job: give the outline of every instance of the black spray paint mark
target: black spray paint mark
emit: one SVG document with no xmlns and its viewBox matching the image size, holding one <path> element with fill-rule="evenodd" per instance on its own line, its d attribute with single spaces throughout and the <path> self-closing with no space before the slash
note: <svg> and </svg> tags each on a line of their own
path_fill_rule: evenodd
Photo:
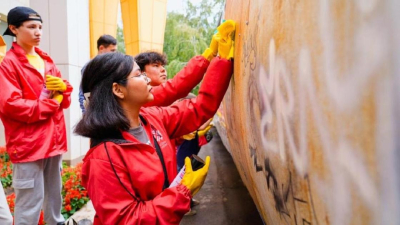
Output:
<svg viewBox="0 0 400 225">
<path fill-rule="evenodd" d="M 253 160 L 253 165 L 257 173 L 262 172 L 265 176 L 267 184 L 268 190 L 272 192 L 275 204 L 275 208 L 278 213 L 282 216 L 283 215 L 292 218 L 287 205 L 291 199 L 296 212 L 296 205 L 294 202 L 298 202 L 304 204 L 309 204 L 309 202 L 294 196 L 293 186 L 292 181 L 292 174 L 293 173 L 289 172 L 289 182 L 286 188 L 282 182 L 280 189 L 278 183 L 278 181 L 270 162 L 271 161 L 267 158 L 264 159 L 264 165 L 258 162 L 258 158 L 256 152 L 256 148 L 250 147 L 250 155 Z M 308 224 L 309 225 L 312 223 L 302 217 L 302 225 Z M 295 213 L 293 219 L 297 225 L 297 218 Z M 288 220 L 285 217 L 282 218 L 286 221 Z M 289 197 L 291 193 L 291 198 Z"/>
</svg>

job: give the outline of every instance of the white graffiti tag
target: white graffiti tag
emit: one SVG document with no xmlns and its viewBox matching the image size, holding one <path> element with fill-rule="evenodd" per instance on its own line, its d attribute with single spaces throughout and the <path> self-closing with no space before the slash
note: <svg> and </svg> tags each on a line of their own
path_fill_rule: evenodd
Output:
<svg viewBox="0 0 400 225">
<path fill-rule="evenodd" d="M 373 224 L 381 224 L 385 221 L 398 221 L 393 214 L 386 213 L 383 219 L 382 209 L 394 211 L 398 204 L 388 197 L 381 199 L 379 195 L 378 188 L 367 166 L 365 157 L 359 149 L 341 132 L 346 126 L 343 121 L 335 120 L 339 125 L 334 128 L 330 127 L 318 96 L 313 74 L 316 74 L 326 91 L 324 97 L 335 111 L 333 113 L 344 115 L 349 114 L 360 108 L 360 101 L 363 97 L 363 91 L 369 85 L 385 61 L 385 57 L 389 51 L 388 42 L 385 37 L 388 33 L 384 25 L 385 21 L 380 14 L 371 16 L 378 2 L 374 0 L 363 1 L 357 0 L 355 2 L 363 22 L 356 28 L 352 48 L 349 52 L 352 62 L 350 67 L 343 72 L 339 71 L 336 61 L 334 23 L 331 6 L 332 2 L 328 0 L 321 0 L 319 7 L 319 25 L 321 41 L 324 49 L 321 60 L 323 64 L 321 71 L 313 71 L 310 52 L 307 47 L 302 48 L 299 54 L 298 76 L 292 76 L 282 57 L 276 54 L 275 42 L 272 38 L 269 44 L 269 67 L 268 72 L 261 64 L 259 71 L 260 94 L 264 108 L 260 126 L 263 146 L 268 154 L 277 153 L 284 163 L 287 159 L 287 153 L 293 161 L 298 174 L 303 176 L 309 173 L 308 139 L 309 131 L 307 127 L 307 111 L 312 113 L 313 124 L 316 128 L 317 136 L 320 141 L 325 166 L 331 175 L 325 178 L 314 175 L 311 179 L 326 203 L 332 224 L 349 224 L 352 217 L 352 195 L 355 194 L 361 198 L 370 211 Z M 376 127 L 380 130 L 393 129 L 385 121 L 384 117 L 390 109 L 384 102 L 378 102 L 376 108 L 378 117 Z M 382 96 L 391 97 L 390 88 L 382 88 L 387 79 L 383 78 L 376 86 L 380 93 L 375 97 L 384 101 Z M 384 179 L 392 192 L 383 196 L 398 196 L 394 192 L 398 189 L 396 180 Z M 392 161 L 379 157 L 378 166 L 384 168 L 395 168 Z M 376 149 L 377 153 L 387 147 L 394 149 L 390 144 L 377 141 Z M 276 138 L 269 138 L 268 133 L 269 128 L 276 126 Z M 299 79 L 297 93 L 294 93 L 291 78 Z M 292 125 L 296 118 L 299 122 L 297 131 Z M 382 134 L 378 134 L 377 139 L 382 138 Z M 334 137 L 331 132 L 339 135 Z M 384 206 L 391 202 L 391 206 Z"/>
</svg>

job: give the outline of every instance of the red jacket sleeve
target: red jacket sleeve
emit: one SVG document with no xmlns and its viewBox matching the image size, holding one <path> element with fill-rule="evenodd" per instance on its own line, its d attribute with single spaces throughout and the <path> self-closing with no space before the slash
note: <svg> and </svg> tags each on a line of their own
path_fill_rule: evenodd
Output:
<svg viewBox="0 0 400 225">
<path fill-rule="evenodd" d="M 154 106 L 169 106 L 178 99 L 186 97 L 189 93 L 196 85 L 200 83 L 206 70 L 210 63 L 209 61 L 202 56 L 194 56 L 188 63 L 179 73 L 174 76 L 174 78 L 169 80 L 165 83 L 159 86 L 153 87 L 152 91 L 154 98 L 154 100 L 146 104 L 145 107 Z"/>
<path fill-rule="evenodd" d="M 148 201 L 136 201 L 124 188 L 120 182 L 124 183 L 127 189 L 135 196 L 135 192 L 129 184 L 131 180 L 125 168 L 113 164 L 120 181 L 116 177 L 108 161 L 97 159 L 90 159 L 84 166 L 84 171 L 90 170 L 90 177 L 83 171 L 83 182 L 90 185 L 85 185 L 96 211 L 95 224 L 97 219 L 100 224 L 119 224 L 123 225 L 144 224 L 152 225 L 153 224 L 161 225 L 174 224 L 178 225 L 184 214 L 190 209 L 190 192 L 185 186 L 181 185 L 171 188 L 166 189 L 153 199 Z"/>
<path fill-rule="evenodd" d="M 153 107 L 149 110 L 157 110 L 162 116 L 162 121 L 167 131 L 171 138 L 175 138 L 189 133 L 197 129 L 215 114 L 224 96 L 229 84 L 232 73 L 232 62 L 218 57 L 215 57 L 208 68 L 207 72 L 199 91 L 199 95 L 194 99 L 187 99 L 172 105 L 169 107 Z"/>
<path fill-rule="evenodd" d="M 66 91 L 63 92 L 63 101 L 61 103 L 61 108 L 66 109 L 70 106 L 71 102 L 71 98 L 70 96 L 72 92 L 73 88 L 67 80 L 63 80 L 65 83 L 67 87 Z"/>
<path fill-rule="evenodd" d="M 12 71 L 8 69 L 11 65 L 7 66 L 3 66 L 8 62 L 4 61 L 0 67 L 0 82 L 1 86 L 0 91 L 0 109 L 3 114 L 8 117 L 21 122 L 31 123 L 42 120 L 45 120 L 52 116 L 59 109 L 59 105 L 57 101 L 52 99 L 45 99 L 41 100 L 35 99 L 26 99 L 22 98 L 22 91 L 19 84 L 16 74 Z"/>
</svg>

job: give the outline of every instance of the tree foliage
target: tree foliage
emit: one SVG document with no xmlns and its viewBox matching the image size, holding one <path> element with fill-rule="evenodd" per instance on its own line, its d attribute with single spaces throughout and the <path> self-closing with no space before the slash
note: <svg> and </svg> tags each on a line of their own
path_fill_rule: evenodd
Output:
<svg viewBox="0 0 400 225">
<path fill-rule="evenodd" d="M 117 27 L 117 38 L 116 36 L 117 42 L 117 48 L 118 52 L 120 52 L 124 54 L 125 54 L 126 51 L 124 39 L 123 30 L 118 24 Z"/>
<path fill-rule="evenodd" d="M 172 78 L 176 73 L 180 71 L 193 56 L 202 54 L 204 50 L 208 47 L 215 30 L 221 20 L 225 0 L 203 0 L 197 5 L 191 3 L 190 1 L 186 1 L 187 11 L 183 14 L 173 12 L 167 13 L 166 27 L 164 37 L 164 46 L 163 51 L 167 56 L 169 63 L 166 68 L 167 70 L 168 78 Z M 197 94 L 198 86 L 193 92 L 193 93 Z"/>
</svg>

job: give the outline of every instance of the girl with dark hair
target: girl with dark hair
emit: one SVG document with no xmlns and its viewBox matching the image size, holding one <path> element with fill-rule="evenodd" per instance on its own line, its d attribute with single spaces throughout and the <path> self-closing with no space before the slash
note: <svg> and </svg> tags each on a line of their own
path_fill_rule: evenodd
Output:
<svg viewBox="0 0 400 225">
<path fill-rule="evenodd" d="M 169 139 L 188 133 L 202 124 L 215 113 L 228 86 L 231 73 L 231 61 L 219 59 L 212 62 L 208 70 L 198 98 L 194 100 L 185 100 L 171 107 L 159 108 L 154 107 L 142 108 L 142 106 L 153 99 L 148 78 L 143 74 L 131 57 L 117 53 L 107 53 L 96 57 L 87 65 L 82 81 L 82 88 L 85 93 L 90 93 L 89 101 L 86 112 L 74 131 L 81 135 L 92 138 L 92 147 L 85 157 L 82 175 L 84 185 L 88 190 L 96 211 L 95 224 L 132 224 L 136 223 L 151 224 L 178 224 L 182 217 L 189 209 L 191 196 L 199 190 L 205 178 L 209 163 L 209 158 L 204 168 L 187 175 L 186 180 L 193 180 L 168 189 L 169 184 L 177 174 L 175 151 Z M 207 101 L 207 109 L 200 107 Z M 189 120 L 194 123 L 184 123 Z M 160 150 L 157 154 L 157 146 Z"/>
<path fill-rule="evenodd" d="M 205 167 L 193 172 L 188 157 L 185 162 L 186 172 L 180 184 L 174 187 L 168 187 L 177 174 L 176 151 L 170 139 L 182 136 L 196 129 L 214 115 L 228 87 L 230 78 L 232 74 L 232 61 L 215 56 L 208 68 L 197 98 L 185 100 L 168 107 L 141 107 L 153 100 L 150 83 L 145 73 L 141 72 L 139 66 L 134 62 L 132 57 L 118 53 L 106 53 L 95 57 L 87 66 L 82 78 L 82 89 L 88 101 L 86 111 L 82 119 L 75 128 L 75 133 L 91 138 L 91 148 L 85 156 L 82 172 L 82 183 L 86 188 L 96 211 L 94 224 L 179 224 L 184 214 L 190 210 L 190 200 L 200 189 L 204 182 L 209 167 L 210 157 L 206 158 Z M 232 48 L 232 40 L 228 37 L 220 46 Z"/>
<path fill-rule="evenodd" d="M 174 187 L 168 187 L 177 174 L 176 152 L 170 140 L 188 133 L 196 129 L 214 115 L 228 87 L 232 71 L 232 61 L 215 56 L 208 68 L 197 98 L 185 100 L 168 107 L 141 107 L 153 100 L 150 83 L 145 73 L 141 73 L 139 66 L 134 62 L 132 57 L 118 53 L 106 53 L 95 57 L 86 67 L 82 80 L 82 89 L 88 101 L 86 111 L 82 119 L 75 128 L 75 133 L 88 137 L 92 139 L 91 148 L 85 156 L 82 172 L 82 181 L 87 190 L 96 211 L 94 224 L 179 224 L 184 214 L 190 210 L 190 200 L 199 190 L 203 184 L 208 170 L 210 158 L 206 158 L 205 166 L 197 171 L 193 171 L 188 157 L 185 162 L 186 171 L 181 183 Z M 232 42 L 229 37 L 222 46 L 232 48 Z"/>
</svg>

